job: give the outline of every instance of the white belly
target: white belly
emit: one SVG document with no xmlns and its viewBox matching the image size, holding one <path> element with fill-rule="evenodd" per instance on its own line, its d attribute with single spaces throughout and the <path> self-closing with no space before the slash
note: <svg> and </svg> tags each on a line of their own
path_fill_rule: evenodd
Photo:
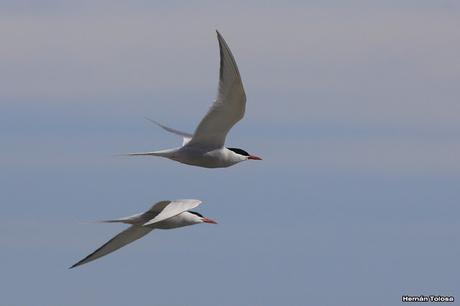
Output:
<svg viewBox="0 0 460 306">
<path fill-rule="evenodd" d="M 228 153 L 226 149 L 217 149 L 208 151 L 201 149 L 187 147 L 183 147 L 173 159 L 177 161 L 185 164 L 203 167 L 210 168 L 215 168 L 228 167 L 237 163 L 241 161 Z"/>
<path fill-rule="evenodd" d="M 170 229 L 175 228 L 182 227 L 195 224 L 189 215 L 190 214 L 184 213 L 182 213 L 178 215 L 160 222 L 156 223 L 152 225 L 153 228 L 162 229 Z"/>
</svg>

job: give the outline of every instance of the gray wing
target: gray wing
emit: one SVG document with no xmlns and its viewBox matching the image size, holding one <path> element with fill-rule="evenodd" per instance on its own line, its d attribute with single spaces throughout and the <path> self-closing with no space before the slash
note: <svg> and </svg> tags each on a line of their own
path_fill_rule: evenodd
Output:
<svg viewBox="0 0 460 306">
<path fill-rule="evenodd" d="M 192 134 L 180 131 L 166 126 L 161 124 L 156 121 L 149 118 L 145 117 L 145 119 L 157 125 L 163 129 L 169 132 L 183 137 L 183 146 L 188 143 L 193 136 Z"/>
<path fill-rule="evenodd" d="M 112 223 L 123 223 L 135 225 L 142 225 L 146 222 L 152 219 L 162 212 L 162 211 L 167 205 L 171 203 L 171 201 L 165 200 L 166 201 L 161 201 L 156 203 L 148 210 L 144 212 L 129 216 L 116 219 L 104 220 L 103 220 L 99 222 Z"/>
<path fill-rule="evenodd" d="M 217 31 L 218 40 L 220 49 L 220 68 L 218 94 L 216 100 L 208 112 L 198 125 L 192 138 L 188 144 L 191 145 L 197 144 L 212 148 L 218 148 L 223 147 L 227 133 L 244 116 L 246 103 L 246 96 L 236 62 L 227 44 L 221 34 Z"/>
<path fill-rule="evenodd" d="M 111 239 L 92 253 L 69 268 L 73 268 L 92 261 L 96 259 L 104 256 L 144 236 L 154 229 L 150 228 L 141 226 L 133 225 L 127 229 L 123 231 Z"/>
<path fill-rule="evenodd" d="M 181 213 L 192 209 L 198 206 L 202 203 L 200 200 L 190 199 L 184 199 L 172 201 L 166 206 L 164 208 L 160 213 L 147 222 L 142 225 L 146 226 L 151 225 L 159 222 L 173 217 Z"/>
</svg>

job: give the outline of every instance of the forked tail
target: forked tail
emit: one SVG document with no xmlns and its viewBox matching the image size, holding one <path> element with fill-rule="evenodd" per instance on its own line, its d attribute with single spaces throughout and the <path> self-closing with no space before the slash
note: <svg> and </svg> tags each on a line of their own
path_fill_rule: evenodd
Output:
<svg viewBox="0 0 460 306">
<path fill-rule="evenodd" d="M 127 156 L 157 156 L 169 158 L 173 156 L 173 154 L 178 150 L 176 149 L 165 149 L 167 150 L 163 150 L 148 152 L 139 152 L 124 154 Z"/>
</svg>

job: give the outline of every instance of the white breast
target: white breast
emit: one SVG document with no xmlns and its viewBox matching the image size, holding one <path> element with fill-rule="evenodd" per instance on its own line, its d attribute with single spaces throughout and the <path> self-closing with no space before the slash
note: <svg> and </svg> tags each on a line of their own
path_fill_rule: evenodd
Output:
<svg viewBox="0 0 460 306">
<path fill-rule="evenodd" d="M 169 229 L 187 226 L 196 224 L 202 222 L 200 218 L 197 216 L 188 212 L 183 212 L 183 213 L 152 225 L 153 228 L 164 229 Z"/>
</svg>

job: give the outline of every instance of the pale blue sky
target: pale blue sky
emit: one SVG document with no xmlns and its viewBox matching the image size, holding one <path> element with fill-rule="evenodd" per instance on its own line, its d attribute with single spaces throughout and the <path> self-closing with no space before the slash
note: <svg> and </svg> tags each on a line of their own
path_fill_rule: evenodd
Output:
<svg viewBox="0 0 460 306">
<path fill-rule="evenodd" d="M 460 133 L 460 5 L 455 1 L 297 1 L 272 3 L 239 1 L 229 4 L 209 2 L 154 4 L 149 1 L 0 1 L 0 140 L 0 191 L 1 306 L 98 305 L 230 306 L 321 305 L 398 305 L 402 294 L 446 294 L 460 299 L 459 235 Z M 199 169 L 156 158 L 132 159 L 113 156 L 118 153 L 166 148 L 181 142 L 143 119 L 145 115 L 177 129 L 192 131 L 211 103 L 217 87 L 218 47 L 214 29 L 220 29 L 236 57 L 248 96 L 247 115 L 231 132 L 227 143 L 263 157 L 263 162 L 248 162 L 226 169 Z M 121 230 L 124 226 L 88 223 L 84 221 L 124 216 L 142 211 L 156 200 L 197 197 L 205 202 L 198 211 L 219 221 L 218 226 L 202 225 L 171 231 L 159 231 L 98 261 L 73 270 L 66 269 Z"/>
</svg>

